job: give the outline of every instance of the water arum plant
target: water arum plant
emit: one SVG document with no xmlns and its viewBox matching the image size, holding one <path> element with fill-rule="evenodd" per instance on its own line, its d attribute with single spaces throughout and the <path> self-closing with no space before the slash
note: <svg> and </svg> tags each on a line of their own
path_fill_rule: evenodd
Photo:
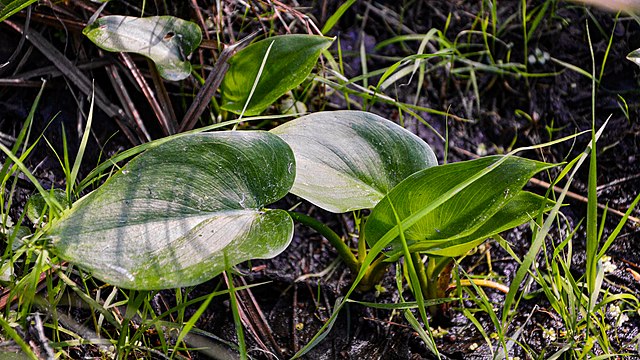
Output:
<svg viewBox="0 0 640 360">
<path fill-rule="evenodd" d="M 541 211 L 547 208 L 547 201 L 543 197 L 521 190 L 531 177 L 552 165 L 517 157 L 489 157 L 476 160 L 438 166 L 435 157 L 427 144 L 404 129 L 375 115 L 354 111 L 311 114 L 272 129 L 291 146 L 296 157 L 297 175 L 291 192 L 328 211 L 339 213 L 363 209 L 373 209 L 365 220 L 364 231 L 359 235 L 358 256 L 352 256 L 350 251 L 338 250 L 351 269 L 357 272 L 367 254 L 367 244 L 371 249 L 388 233 L 397 230 L 398 220 L 402 223 L 403 235 L 384 245 L 385 249 L 367 270 L 359 285 L 361 289 L 369 289 L 378 282 L 389 263 L 408 255 L 414 257 L 425 299 L 443 298 L 449 283 L 453 258 L 464 254 L 492 236 L 533 219 Z M 338 249 L 345 246 L 339 237 L 313 221 L 306 221 L 301 215 L 294 215 L 295 219 L 301 221 L 323 233 Z M 418 254 L 429 255 L 429 260 L 425 268 Z"/>
<path fill-rule="evenodd" d="M 281 125 L 270 132 L 258 131 L 216 132 L 182 136 L 153 147 L 128 163 L 101 187 L 78 201 L 50 226 L 48 233 L 56 253 L 61 257 L 91 272 L 95 277 L 124 288 L 157 289 L 195 285 L 216 276 L 228 267 L 250 259 L 273 257 L 285 249 L 292 236 L 294 219 L 312 227 L 328 238 L 353 272 L 367 271 L 359 285 L 364 289 L 372 288 L 379 280 L 390 263 L 402 257 L 412 257 L 424 297 L 430 299 L 441 297 L 449 284 L 452 259 L 467 252 L 492 235 L 528 221 L 547 206 L 547 199 L 521 190 L 530 177 L 551 165 L 513 156 L 487 158 L 438 166 L 434 154 L 426 143 L 400 126 L 373 114 L 356 111 L 337 111 L 311 114 Z M 340 237 L 318 221 L 303 214 L 264 208 L 289 193 L 295 194 L 331 212 L 339 213 L 361 209 L 372 209 L 364 225 L 355 254 Z M 420 260 L 420 255 L 429 255 L 426 268 Z M 376 260 L 365 265 L 363 259 L 372 255 Z M 370 254 L 374 247 L 384 250 Z"/>
</svg>

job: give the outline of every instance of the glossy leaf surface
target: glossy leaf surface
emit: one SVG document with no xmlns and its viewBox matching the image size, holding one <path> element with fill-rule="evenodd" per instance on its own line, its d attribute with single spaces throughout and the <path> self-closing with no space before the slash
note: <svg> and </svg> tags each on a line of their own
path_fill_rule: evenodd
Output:
<svg viewBox="0 0 640 360">
<path fill-rule="evenodd" d="M 308 35 L 285 35 L 271 37 L 257 42 L 240 51 L 229 60 L 229 68 L 221 84 L 222 94 L 222 109 L 240 114 L 247 105 L 243 115 L 250 116 L 259 114 L 288 91 L 301 84 L 310 73 L 316 63 L 321 52 L 330 46 L 333 40 L 327 37 Z M 258 80 L 252 93 L 256 79 Z"/>
<path fill-rule="evenodd" d="M 156 64 L 158 71 L 163 78 L 174 81 L 181 80 L 189 76 L 191 71 L 191 65 L 187 58 L 199 45 L 202 39 L 201 30 L 195 23 L 187 21 L 171 16 L 158 16 L 142 18 L 112 15 L 99 18 L 92 24 L 86 27 L 83 32 L 88 38 L 102 49 L 113 52 L 132 52 L 148 57 Z"/>
<path fill-rule="evenodd" d="M 537 214 L 545 205 L 546 200 L 536 195 L 523 192 L 522 188 L 534 174 L 552 165 L 526 159 L 512 156 L 494 169 L 464 188 L 409 227 L 403 230 L 412 250 L 420 251 L 443 256 L 457 256 L 466 252 L 490 236 L 521 224 Z M 499 155 L 474 160 L 444 165 L 427 169 L 412 175 L 397 186 L 373 210 L 365 225 L 365 237 L 370 247 L 390 230 L 397 226 L 390 200 L 401 221 L 418 212 L 432 202 L 498 161 Z"/>
<path fill-rule="evenodd" d="M 437 165 L 437 160 L 431 148 L 422 140 L 405 129 L 388 120 L 371 113 L 356 111 L 335 111 L 314 113 L 284 124 L 272 130 L 290 145 L 296 158 L 297 176 L 291 192 L 328 211 L 339 213 L 353 210 L 372 208 L 399 183 L 415 172 Z"/>
<path fill-rule="evenodd" d="M 60 257 L 89 271 L 97 278 L 120 287 L 139 289 L 158 289 L 190 286 L 206 281 L 231 266 L 249 259 L 274 257 L 289 244 L 293 231 L 293 222 L 285 210 L 263 210 L 264 205 L 274 202 L 286 195 L 295 178 L 295 164 L 290 148 L 278 137 L 266 132 L 218 132 L 185 136 L 162 144 L 147 151 L 131 161 L 101 187 L 78 202 L 55 223 L 49 233 L 54 248 Z"/>
</svg>

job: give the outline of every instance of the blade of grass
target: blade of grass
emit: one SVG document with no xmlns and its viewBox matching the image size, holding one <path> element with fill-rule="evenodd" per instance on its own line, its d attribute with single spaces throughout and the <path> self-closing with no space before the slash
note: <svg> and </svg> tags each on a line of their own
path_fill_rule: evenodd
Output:
<svg viewBox="0 0 640 360">
<path fill-rule="evenodd" d="M 344 2 L 326 22 L 321 31 L 324 36 L 331 30 L 344 14 L 357 0 L 349 0 Z"/>
<path fill-rule="evenodd" d="M 268 47 L 263 58 L 259 68 L 255 79 L 246 101 L 244 105 L 241 114 L 238 116 L 241 120 L 248 106 L 251 101 L 258 84 L 260 80 L 265 66 L 269 56 L 270 52 L 275 41 L 272 41 Z M 237 123 L 234 127 L 234 131 L 237 125 Z"/>
<path fill-rule="evenodd" d="M 30 359 L 37 360 L 39 359 L 26 342 L 19 335 L 3 317 L 0 317 L 0 325 L 4 330 L 6 334 L 18 344 L 22 350 L 24 354 Z"/>
<path fill-rule="evenodd" d="M 86 125 L 84 131 L 77 154 L 75 158 L 73 166 L 69 177 L 67 181 L 72 190 L 75 185 L 76 181 L 81 164 L 84 157 L 85 152 L 90 134 L 92 126 L 94 111 L 94 102 L 95 98 L 93 93 L 92 93 L 89 112 L 87 119 Z"/>
<path fill-rule="evenodd" d="M 243 326 L 240 315 L 239 310 L 239 305 L 236 294 L 236 290 L 233 281 L 232 276 L 230 271 L 225 271 L 227 282 L 229 289 L 230 301 L 230 305 L 232 312 L 238 340 L 238 348 L 240 355 L 241 360 L 247 360 L 247 350 L 245 341 L 244 336 Z"/>
<path fill-rule="evenodd" d="M 177 353 L 177 347 L 184 339 L 195 326 L 196 323 L 202 315 L 207 308 L 212 299 L 219 293 L 217 292 L 213 292 L 207 296 L 187 322 L 183 324 L 182 328 L 176 340 L 175 345 L 173 349 L 172 356 Z M 231 288 L 230 291 L 231 292 L 235 291 L 235 289 Z"/>
<path fill-rule="evenodd" d="M 640 199 L 640 194 L 638 194 L 616 227 L 608 237 L 604 244 L 602 246 L 596 257 L 598 259 L 602 258 L 622 229 L 626 223 L 626 222 L 630 215 L 636 207 Z"/>
<path fill-rule="evenodd" d="M 416 268 L 413 262 L 413 258 L 409 252 L 409 250 L 400 218 L 394 206 L 389 197 L 385 197 L 389 203 L 395 218 L 396 223 L 398 227 L 399 235 L 403 251 L 405 263 L 410 277 L 412 290 L 418 306 L 418 311 L 427 330 L 428 336 L 422 336 L 422 328 L 417 322 L 409 310 L 405 311 L 405 315 L 414 328 L 418 331 L 430 350 L 440 359 L 440 356 L 435 345 L 429 324 L 429 320 L 427 316 L 423 292 Z M 421 261 L 417 255 L 417 261 Z"/>
<path fill-rule="evenodd" d="M 17 154 L 24 141 L 21 153 L 24 154 L 31 131 L 34 116 L 37 109 L 44 89 L 46 85 L 46 80 L 43 79 L 40 89 L 33 102 L 29 112 L 22 127 L 20 132 L 17 137 L 11 150 L 11 152 Z M 4 183 L 11 162 L 5 161 L 0 172 L 0 178 Z"/>
<path fill-rule="evenodd" d="M 4 152 L 6 156 L 10 158 L 18 167 L 22 172 L 32 183 L 43 197 L 47 203 L 50 208 L 55 211 L 61 211 L 65 208 L 53 197 L 49 196 L 49 192 L 43 188 L 35 177 L 28 169 L 20 159 L 10 151 L 7 147 L 0 143 L 0 151 Z"/>
<path fill-rule="evenodd" d="M 592 135 L 590 151 L 590 158 L 588 182 L 587 223 L 586 221 L 587 233 L 587 245 L 586 249 L 587 261 L 587 267 L 586 271 L 588 288 L 591 294 L 594 289 L 595 278 L 596 254 L 598 243 L 597 203 L 597 160 L 595 130 L 595 98 L 596 94 L 595 77 L 595 60 L 588 23 L 586 26 L 592 63 L 592 93 L 591 102 L 592 128 Z"/>
<path fill-rule="evenodd" d="M 525 256 L 522 263 L 518 269 L 514 278 L 511 283 L 509 292 L 506 297 L 503 307 L 502 319 L 501 323 L 506 324 L 506 320 L 510 313 L 512 304 L 515 298 L 516 293 L 523 282 L 545 239 L 548 234 L 559 211 L 563 201 L 577 171 L 585 160 L 589 153 L 591 146 L 591 142 L 580 156 L 575 160 L 575 164 L 571 170 L 567 167 L 559 177 L 561 178 L 566 171 L 572 171 L 563 190 L 560 194 L 555 205 L 549 213 L 542 226 L 537 232 L 533 242 L 528 252 Z M 595 138 L 598 139 L 604 130 L 608 122 L 608 119 L 597 132 Z"/>
</svg>

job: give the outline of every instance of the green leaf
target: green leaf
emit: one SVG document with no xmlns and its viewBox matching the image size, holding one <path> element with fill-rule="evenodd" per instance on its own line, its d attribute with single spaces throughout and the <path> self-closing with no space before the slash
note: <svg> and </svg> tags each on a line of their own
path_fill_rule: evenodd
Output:
<svg viewBox="0 0 640 360">
<path fill-rule="evenodd" d="M 259 131 L 251 132 L 219 132 L 184 136 L 152 148 L 131 161 L 101 187 L 78 202 L 53 224 L 49 234 L 54 248 L 60 257 L 78 265 L 103 281 L 125 288 L 148 290 L 189 286 L 204 282 L 225 270 L 225 256 L 231 266 L 252 258 L 271 258 L 285 249 L 292 237 L 294 224 L 286 211 L 262 209 L 266 205 L 285 196 L 293 183 L 295 175 L 294 157 L 286 143 L 270 133 Z"/>
<path fill-rule="evenodd" d="M 519 191 L 516 196 L 509 201 L 496 213 L 492 216 L 476 230 L 469 235 L 451 240 L 419 241 L 414 242 L 409 246 L 410 252 L 422 252 L 430 255 L 451 257 L 455 257 L 463 255 L 483 242 L 488 238 L 501 232 L 514 228 L 535 218 L 541 210 L 548 211 L 553 204 L 553 202 L 538 195 L 524 191 Z M 387 252 L 387 256 L 393 259 L 402 256 L 400 248 Z"/>
<path fill-rule="evenodd" d="M 522 188 L 534 174 L 553 165 L 512 156 L 493 170 L 481 177 L 425 216 L 404 232 L 413 249 L 444 256 L 456 256 L 467 251 L 489 236 L 516 226 L 528 220 L 530 214 L 534 217 L 543 206 L 545 200 L 535 195 L 522 192 Z M 432 201 L 498 161 L 499 155 L 484 158 L 434 167 L 419 172 L 409 177 L 392 190 L 388 196 L 402 220 L 421 210 Z M 396 225 L 393 212 L 388 201 L 383 200 L 373 210 L 365 225 L 365 239 L 371 247 L 383 236 Z M 399 246 L 395 240 L 394 248 Z M 446 251 L 451 246 L 451 252 Z"/>
<path fill-rule="evenodd" d="M 405 129 L 388 120 L 370 113 L 357 111 L 335 111 L 314 113 L 284 124 L 272 130 L 289 144 L 296 157 L 296 179 L 291 192 L 326 210 L 337 213 L 360 209 L 372 208 L 398 184 L 413 173 L 437 165 L 437 160 L 431 148 L 422 140 Z"/>
<path fill-rule="evenodd" d="M 191 74 L 191 65 L 187 58 L 199 45 L 202 39 L 202 35 L 199 26 L 192 22 L 183 20 L 172 16 L 158 16 L 142 18 L 112 15 L 99 18 L 92 24 L 86 27 L 83 32 L 89 39 L 102 49 L 113 52 L 130 52 L 140 54 L 154 61 L 161 76 L 165 79 L 175 81 L 184 79 Z"/>
<path fill-rule="evenodd" d="M 39 224 L 43 221 L 47 221 L 42 217 L 46 215 L 45 211 L 49 207 L 46 200 L 41 193 L 35 193 L 30 196 L 25 206 L 26 212 L 26 217 L 34 224 Z M 67 198 L 66 194 L 63 190 L 59 189 L 54 189 L 49 191 L 49 196 L 55 199 L 58 203 L 63 204 L 67 203 Z"/>
<path fill-rule="evenodd" d="M 257 42 L 240 51 L 229 60 L 229 69 L 225 76 L 221 85 L 222 97 L 222 108 L 233 113 L 242 114 L 244 108 L 244 115 L 250 116 L 259 114 L 288 91 L 302 83 L 312 70 L 321 52 L 330 46 L 333 39 L 321 36 L 305 35 L 296 34 L 271 37 Z"/>
<path fill-rule="evenodd" d="M 7 0 L 0 0 L 0 22 L 5 20 L 14 14 L 18 12 L 32 4 L 38 0 L 13 0 L 15 1 Z"/>
</svg>

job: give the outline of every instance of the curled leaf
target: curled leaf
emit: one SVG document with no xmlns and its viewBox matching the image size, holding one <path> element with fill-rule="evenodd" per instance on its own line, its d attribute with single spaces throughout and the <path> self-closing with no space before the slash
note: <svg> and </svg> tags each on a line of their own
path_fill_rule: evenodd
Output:
<svg viewBox="0 0 640 360">
<path fill-rule="evenodd" d="M 187 58 L 199 45 L 202 39 L 201 29 L 194 23 L 171 16 L 157 16 L 141 18 L 125 16 L 112 15 L 99 18 L 92 24 L 86 27 L 83 32 L 88 38 L 102 49 L 113 52 L 132 52 L 148 57 L 156 64 L 158 71 L 163 78 L 174 81 L 181 80 L 189 76 L 191 71 L 191 65 Z"/>
</svg>

